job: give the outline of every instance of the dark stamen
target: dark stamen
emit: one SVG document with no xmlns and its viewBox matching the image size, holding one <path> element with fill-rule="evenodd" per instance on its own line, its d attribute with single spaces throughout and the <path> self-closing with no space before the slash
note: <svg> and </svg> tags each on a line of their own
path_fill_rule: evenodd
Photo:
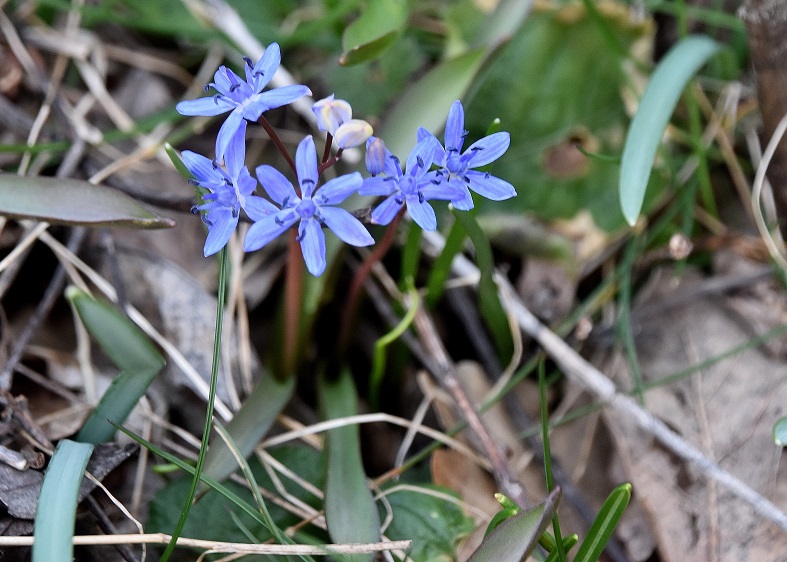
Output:
<svg viewBox="0 0 787 562">
<path fill-rule="evenodd" d="M 419 156 L 418 155 L 416 159 L 417 161 L 417 166 L 421 168 L 425 167 L 424 166 L 424 162 L 423 159 Z"/>
<path fill-rule="evenodd" d="M 425 199 L 425 197 L 421 191 L 420 190 L 417 192 L 419 203 L 424 203 Z"/>
<path fill-rule="evenodd" d="M 275 223 L 280 226 L 284 226 L 284 223 L 277 215 L 274 219 Z"/>
<path fill-rule="evenodd" d="M 207 84 L 205 85 L 204 85 L 203 89 L 205 92 L 209 92 L 211 88 L 211 84 Z"/>
<path fill-rule="evenodd" d="M 484 175 L 484 176 L 485 179 L 489 179 L 491 175 L 491 173 L 490 172 L 486 172 Z"/>
<path fill-rule="evenodd" d="M 238 83 L 234 83 L 230 88 L 230 92 L 232 93 L 236 91 L 240 86 L 240 84 Z"/>
<path fill-rule="evenodd" d="M 231 210 L 232 217 L 234 218 L 238 218 L 239 214 L 239 210 L 237 208 L 233 207 Z"/>
<path fill-rule="evenodd" d="M 464 139 L 469 133 L 469 131 L 467 130 L 463 130 L 461 137 Z"/>
<path fill-rule="evenodd" d="M 218 163 L 215 159 L 211 162 L 214 170 L 218 170 L 219 169 L 219 165 Z"/>
<path fill-rule="evenodd" d="M 191 178 L 187 180 L 188 181 L 186 182 L 195 187 L 200 185 L 198 180 L 194 179 L 195 178 Z"/>
<path fill-rule="evenodd" d="M 462 176 L 462 178 L 465 182 L 469 184 L 471 181 L 469 177 L 465 175 L 466 176 Z"/>
<path fill-rule="evenodd" d="M 395 197 L 394 200 L 400 206 L 404 204 L 404 199 L 403 199 L 399 197 Z"/>
<path fill-rule="evenodd" d="M 200 212 L 198 207 L 197 205 L 193 205 L 190 210 L 192 214 L 196 215 Z"/>
<path fill-rule="evenodd" d="M 253 68 L 254 64 L 252 60 L 248 56 L 244 56 L 243 59 L 246 64 L 251 68 Z"/>
</svg>

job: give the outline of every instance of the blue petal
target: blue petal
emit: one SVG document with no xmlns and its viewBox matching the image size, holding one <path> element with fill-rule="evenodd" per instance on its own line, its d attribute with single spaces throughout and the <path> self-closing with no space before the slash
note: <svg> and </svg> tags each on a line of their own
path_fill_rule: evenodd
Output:
<svg viewBox="0 0 787 562">
<path fill-rule="evenodd" d="M 363 183 L 363 178 L 359 172 L 354 172 L 333 179 L 324 184 L 314 195 L 315 201 L 320 205 L 334 205 L 342 202 L 353 193 L 359 190 Z"/>
<path fill-rule="evenodd" d="M 429 231 L 434 231 L 437 227 L 437 220 L 434 210 L 428 202 L 421 202 L 415 197 L 408 197 L 407 202 L 407 208 L 413 220 L 423 229 Z"/>
<path fill-rule="evenodd" d="M 398 189 L 398 181 L 394 178 L 373 177 L 364 179 L 362 186 L 359 190 L 359 194 L 363 196 L 387 196 L 389 195 Z"/>
<path fill-rule="evenodd" d="M 460 101 L 456 100 L 452 105 L 448 114 L 445 130 L 445 150 L 448 151 L 454 149 L 461 151 L 464 138 L 464 112 L 463 107 Z"/>
<path fill-rule="evenodd" d="M 452 204 L 457 210 L 466 211 L 470 210 L 474 208 L 474 203 L 470 191 L 467 187 L 463 186 L 463 196 L 451 201 Z"/>
<path fill-rule="evenodd" d="M 428 171 L 432 164 L 434 155 L 434 142 L 433 138 L 427 137 L 418 143 L 413 149 L 408 157 L 406 165 L 406 173 L 417 177 L 423 175 Z"/>
<path fill-rule="evenodd" d="M 498 132 L 487 136 L 475 142 L 465 151 L 465 155 L 474 154 L 468 165 L 475 168 L 486 165 L 496 160 L 506 152 L 510 145 L 510 134 L 507 132 Z"/>
<path fill-rule="evenodd" d="M 249 174 L 248 169 L 244 166 L 240 171 L 235 181 L 238 193 L 242 196 L 250 196 L 256 188 L 258 183 L 256 179 Z"/>
<path fill-rule="evenodd" d="M 404 202 L 402 193 L 398 193 L 390 196 L 374 209 L 371 215 L 372 224 L 387 225 L 391 222 L 402 207 Z M 402 203 L 397 202 L 402 200 Z"/>
<path fill-rule="evenodd" d="M 417 134 L 417 140 L 420 142 L 428 138 L 433 139 L 435 151 L 431 162 L 441 164 L 445 162 L 445 151 L 442 145 L 436 137 L 429 131 L 423 127 L 419 127 Z"/>
<path fill-rule="evenodd" d="M 316 150 L 312 136 L 307 136 L 299 144 L 296 151 L 296 168 L 298 177 L 298 181 L 302 191 L 302 199 L 310 198 L 318 179 L 318 167 Z"/>
<path fill-rule="evenodd" d="M 229 240 L 238 223 L 238 216 L 233 214 L 229 209 L 214 209 L 209 213 L 209 217 L 212 223 L 210 227 L 204 248 L 204 254 L 206 257 L 214 254 L 223 248 Z"/>
<path fill-rule="evenodd" d="M 235 133 L 232 137 L 224 155 L 224 163 L 230 177 L 235 180 L 238 176 L 245 163 L 245 154 L 246 150 L 245 143 L 246 124 L 245 120 L 241 120 L 237 128 Z"/>
<path fill-rule="evenodd" d="M 366 229 L 358 219 L 344 209 L 337 207 L 321 207 L 320 214 L 325 224 L 343 241 L 354 246 L 367 246 L 373 244 L 374 240 Z"/>
<path fill-rule="evenodd" d="M 251 195 L 246 197 L 242 206 L 247 215 L 254 221 L 260 221 L 265 217 L 279 212 L 280 209 L 262 197 Z"/>
<path fill-rule="evenodd" d="M 315 276 L 320 276 L 324 271 L 326 266 L 325 247 L 325 240 L 320 223 L 315 218 L 310 218 L 301 221 L 299 228 L 299 235 L 300 243 L 305 263 L 310 273 Z"/>
<path fill-rule="evenodd" d="M 263 92 L 252 96 L 249 101 L 244 110 L 244 117 L 255 122 L 263 112 L 289 104 L 301 97 L 311 95 L 311 91 L 308 87 L 301 85 L 292 85 Z"/>
<path fill-rule="evenodd" d="M 203 156 L 188 150 L 184 150 L 181 154 L 184 164 L 199 183 L 205 187 L 212 187 L 223 183 L 223 176 L 213 167 L 213 161 Z"/>
<path fill-rule="evenodd" d="M 418 189 L 423 195 L 426 200 L 439 200 L 452 201 L 464 197 L 465 188 L 463 182 L 455 181 L 444 181 L 437 184 L 426 182 L 418 185 Z"/>
<path fill-rule="evenodd" d="M 183 101 L 176 105 L 176 109 L 180 114 L 188 116 L 215 116 L 226 112 L 234 108 L 235 104 L 230 101 L 220 97 L 213 96 Z"/>
<path fill-rule="evenodd" d="M 244 251 L 248 252 L 256 250 L 264 246 L 276 238 L 297 222 L 298 218 L 297 214 L 291 209 L 287 209 L 274 214 L 265 216 L 250 226 L 244 241 Z"/>
<path fill-rule="evenodd" d="M 217 160 L 223 160 L 231 143 L 236 143 L 239 141 L 234 138 L 242 128 L 241 133 L 245 135 L 245 128 L 243 121 L 242 112 L 240 108 L 236 108 L 229 115 L 221 127 L 218 134 L 216 144 L 216 156 Z"/>
<path fill-rule="evenodd" d="M 299 201 L 294 188 L 291 183 L 281 172 L 269 165 L 262 165 L 256 168 L 257 178 L 271 199 L 281 206 L 285 206 L 285 202 L 295 204 Z"/>
<path fill-rule="evenodd" d="M 250 84 L 256 93 L 260 92 L 270 81 L 280 65 L 281 60 L 280 47 L 276 42 L 270 44 L 252 70 L 253 80 Z"/>
<path fill-rule="evenodd" d="M 234 95 L 234 91 L 243 80 L 236 74 L 225 66 L 221 65 L 214 74 L 214 81 L 211 85 L 221 94 L 232 99 L 237 99 L 237 95 Z"/>
<path fill-rule="evenodd" d="M 468 185 L 470 189 L 483 196 L 491 200 L 498 201 L 508 199 L 517 195 L 513 185 L 506 181 L 486 173 L 471 170 L 467 172 L 467 176 L 470 180 Z"/>
</svg>

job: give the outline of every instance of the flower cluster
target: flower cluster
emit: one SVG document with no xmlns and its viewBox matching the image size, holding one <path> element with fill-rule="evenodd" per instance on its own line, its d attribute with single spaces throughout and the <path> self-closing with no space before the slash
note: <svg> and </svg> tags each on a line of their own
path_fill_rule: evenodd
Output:
<svg viewBox="0 0 787 562">
<path fill-rule="evenodd" d="M 326 269 L 324 226 L 344 242 L 356 246 L 372 245 L 374 240 L 364 225 L 353 214 L 338 206 L 353 194 L 385 197 L 371 212 L 371 224 L 389 225 L 404 208 L 416 223 L 425 230 L 436 230 L 437 218 L 430 201 L 449 201 L 459 210 L 473 209 L 472 191 L 491 200 L 503 200 L 517 195 L 511 184 L 480 169 L 498 159 L 509 148 L 510 136 L 505 132 L 494 133 L 475 142 L 462 153 L 465 138 L 463 106 L 459 101 L 454 102 L 448 114 L 443 145 L 433 134 L 422 128 L 417 132 L 417 143 L 402 168 L 400 160 L 389 151 L 382 139 L 372 136 L 372 127 L 365 121 L 352 118 L 351 104 L 332 95 L 315 103 L 312 108 L 319 130 L 326 132 L 328 145 L 334 142 L 338 150 L 334 158 L 319 161 L 313 137 L 307 136 L 298 144 L 293 165 L 295 185 L 277 169 L 267 164 L 256 167 L 256 180 L 245 165 L 245 137 L 247 122 L 259 121 L 267 126 L 263 113 L 312 94 L 306 86 L 297 85 L 265 90 L 280 64 L 280 47 L 273 42 L 256 64 L 245 58 L 245 80 L 222 65 L 205 89 L 217 92 L 212 96 L 178 103 L 177 110 L 184 115 L 214 116 L 230 112 L 217 135 L 215 161 L 187 150 L 182 153 L 183 162 L 192 175 L 191 183 L 202 189 L 202 202 L 193 209 L 209 228 L 204 250 L 205 257 L 214 254 L 226 245 L 237 225 L 242 209 L 252 222 L 244 241 L 244 250 L 248 252 L 261 248 L 297 224 L 297 236 L 308 271 L 317 277 Z M 320 185 L 320 174 L 341 156 L 342 151 L 366 143 L 366 167 L 371 177 L 364 179 L 359 172 L 341 175 Z M 268 199 L 254 194 L 259 182 Z M 281 140 L 273 138 L 280 150 L 284 151 Z M 267 125 L 268 134 L 275 135 L 275 131 Z"/>
</svg>

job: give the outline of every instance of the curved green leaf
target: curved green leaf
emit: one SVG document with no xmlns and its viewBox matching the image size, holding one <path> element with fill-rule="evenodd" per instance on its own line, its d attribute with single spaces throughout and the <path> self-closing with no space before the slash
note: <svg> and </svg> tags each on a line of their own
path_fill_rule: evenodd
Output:
<svg viewBox="0 0 787 562">
<path fill-rule="evenodd" d="M 169 228 L 174 226 L 175 222 L 171 219 L 157 215 L 142 206 L 129 196 L 112 188 L 74 179 L 60 179 L 48 177 L 21 177 L 9 174 L 0 174 L 0 215 L 17 219 L 31 219 L 57 224 L 92 226 L 117 226 L 146 229 Z"/>
<path fill-rule="evenodd" d="M 603 505 L 575 556 L 574 562 L 595 562 L 600 557 L 603 550 L 624 512 L 630 500 L 632 487 L 630 483 L 624 483 L 615 488 L 610 494 Z"/>
<path fill-rule="evenodd" d="M 645 192 L 658 148 L 669 120 L 682 93 L 691 78 L 709 58 L 720 49 L 720 45 L 710 38 L 702 35 L 687 36 L 673 47 L 658 65 L 653 73 L 628 131 L 622 156 L 619 183 L 619 192 L 622 211 L 629 224 L 635 224 L 643 204 Z"/>
<path fill-rule="evenodd" d="M 487 536 L 469 559 L 468 562 L 521 562 L 533 549 L 541 536 L 549 525 L 556 511 L 560 496 L 560 488 L 556 488 L 544 502 L 528 510 L 523 510 L 504 521 Z"/>
<path fill-rule="evenodd" d="M 97 443 L 109 441 L 114 437 L 115 429 L 107 420 L 123 423 L 152 381 L 165 365 L 165 360 L 154 346 L 137 326 L 110 304 L 95 299 L 83 291 L 73 286 L 66 289 L 66 295 L 90 334 L 98 342 L 102 349 L 121 370 L 102 397 L 98 404 L 75 438 L 78 442 Z"/>
<path fill-rule="evenodd" d="M 331 538 L 335 543 L 366 543 L 377 542 L 380 538 L 380 525 L 379 516 L 364 473 L 360 449 L 358 426 L 351 425 L 329 430 L 327 438 L 326 448 L 328 460 L 325 493 L 325 518 Z M 335 381 L 327 381 L 324 375 L 319 378 L 319 387 L 322 407 L 326 420 L 355 415 L 357 411 L 357 401 L 355 389 L 349 372 L 345 369 Z M 354 562 L 371 562 L 375 556 L 368 554 L 359 554 L 345 558 Z"/>
<path fill-rule="evenodd" d="M 343 37 L 343 47 L 344 51 L 339 61 L 341 65 L 352 65 L 375 59 L 383 53 L 394 41 L 399 35 L 407 19 L 407 3 L 403 0 L 369 0 L 367 7 L 360 17 L 346 28 Z"/>
<path fill-rule="evenodd" d="M 73 558 L 73 540 L 79 491 L 86 467 L 93 450 L 93 445 L 63 439 L 57 446 L 45 474 L 36 510 L 34 525 L 34 542 L 32 550 L 32 562 L 71 562 Z"/>
</svg>

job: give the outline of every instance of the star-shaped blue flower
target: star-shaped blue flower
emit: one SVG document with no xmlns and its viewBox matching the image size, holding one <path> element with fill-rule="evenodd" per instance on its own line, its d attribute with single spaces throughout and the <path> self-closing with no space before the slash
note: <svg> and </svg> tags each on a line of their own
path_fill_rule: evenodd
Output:
<svg viewBox="0 0 787 562">
<path fill-rule="evenodd" d="M 317 152 L 312 137 L 308 135 L 299 145 L 296 152 L 296 168 L 298 181 L 302 195 L 299 197 L 290 181 L 276 169 L 268 165 L 262 165 L 257 168 L 257 177 L 270 198 L 281 207 L 273 214 L 261 217 L 249 228 L 244 243 L 244 251 L 254 251 L 269 243 L 299 221 L 298 237 L 307 268 L 312 275 L 320 276 L 326 268 L 325 241 L 322 225 L 328 226 L 342 241 L 355 246 L 365 246 L 373 244 L 374 240 L 364 226 L 349 212 L 336 206 L 361 187 L 363 180 L 361 174 L 357 172 L 331 179 L 317 190 L 318 172 Z"/>
<path fill-rule="evenodd" d="M 257 63 L 253 64 L 251 59 L 245 58 L 245 81 L 225 66 L 219 67 L 214 76 L 214 81 L 205 87 L 206 92 L 212 87 L 217 93 L 212 96 L 178 103 L 176 108 L 181 114 L 191 116 L 215 116 L 231 111 L 219 132 L 216 145 L 217 159 L 222 160 L 231 144 L 241 144 L 245 139 L 246 120 L 255 121 L 267 110 L 286 105 L 305 95 L 311 95 L 309 88 L 302 85 L 293 85 L 262 92 L 279 67 L 281 60 L 280 49 L 278 43 L 271 43 Z"/>
<path fill-rule="evenodd" d="M 368 196 L 388 196 L 385 200 L 373 210 L 371 217 L 373 224 L 389 225 L 404 204 L 415 222 L 425 230 L 434 231 L 437 227 L 437 218 L 429 200 L 454 200 L 463 196 L 462 187 L 446 181 L 430 178 L 428 173 L 436 150 L 441 148 L 438 141 L 433 137 L 426 137 L 417 144 L 408 157 L 406 165 L 406 173 L 402 171 L 399 159 L 392 155 L 379 138 L 371 137 L 367 142 L 367 168 L 374 177 L 365 179 L 359 193 Z M 383 171 L 385 176 L 374 175 Z"/>
<path fill-rule="evenodd" d="M 241 207 L 252 220 L 258 220 L 279 209 L 263 198 L 252 195 L 257 185 L 257 180 L 250 176 L 248 169 L 244 166 L 245 148 L 242 144 L 241 148 L 231 147 L 226 156 L 226 171 L 217 162 L 190 151 L 182 151 L 182 160 L 193 177 L 191 183 L 207 190 L 202 196 L 203 203 L 193 208 L 194 213 L 202 212 L 201 217 L 209 229 L 203 252 L 206 257 L 216 253 L 226 245 L 238 223 Z"/>
<path fill-rule="evenodd" d="M 418 139 L 433 138 L 437 143 L 433 162 L 442 169 L 430 173 L 430 179 L 448 183 L 461 188 L 462 196 L 452 201 L 453 206 L 460 210 L 471 210 L 474 205 L 469 189 L 482 196 L 495 201 L 503 200 L 516 196 L 516 191 L 510 183 L 485 172 L 473 169 L 484 166 L 498 159 L 510 146 L 510 136 L 508 132 L 497 132 L 478 140 L 462 153 L 461 151 L 467 132 L 464 128 L 464 111 L 461 102 L 457 100 L 450 107 L 445 129 L 445 146 L 443 147 L 432 133 L 421 127 L 418 132 Z"/>
</svg>

